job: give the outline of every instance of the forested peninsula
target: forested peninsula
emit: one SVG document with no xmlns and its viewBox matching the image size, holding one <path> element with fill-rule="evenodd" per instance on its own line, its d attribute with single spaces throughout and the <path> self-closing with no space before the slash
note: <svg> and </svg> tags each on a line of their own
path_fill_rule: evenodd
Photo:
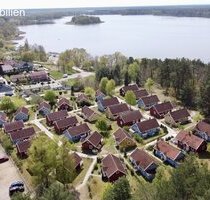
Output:
<svg viewBox="0 0 210 200">
<path fill-rule="evenodd" d="M 72 20 L 71 21 L 66 23 L 66 24 L 75 25 L 85 25 L 96 24 L 103 23 L 100 19 L 99 17 L 91 16 L 83 15 L 79 15 L 81 16 L 76 16 L 72 17 Z"/>
</svg>

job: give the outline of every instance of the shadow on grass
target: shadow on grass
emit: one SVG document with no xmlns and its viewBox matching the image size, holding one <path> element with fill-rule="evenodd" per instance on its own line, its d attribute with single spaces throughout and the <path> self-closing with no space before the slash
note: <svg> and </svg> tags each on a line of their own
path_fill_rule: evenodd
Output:
<svg viewBox="0 0 210 200">
<path fill-rule="evenodd" d="M 210 152 L 206 151 L 207 152 L 204 152 L 200 154 L 199 153 L 199 158 L 202 159 L 210 159 Z"/>
</svg>

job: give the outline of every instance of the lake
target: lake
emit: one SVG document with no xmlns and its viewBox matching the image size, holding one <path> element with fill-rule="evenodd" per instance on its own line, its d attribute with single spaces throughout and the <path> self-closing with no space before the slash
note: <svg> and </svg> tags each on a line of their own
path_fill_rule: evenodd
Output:
<svg viewBox="0 0 210 200">
<path fill-rule="evenodd" d="M 210 62 L 210 19 L 202 18 L 183 18 L 173 17 L 151 16 L 131 16 L 109 15 L 102 15 L 104 16 L 99 16 L 104 23 L 93 25 L 80 26 L 76 25 L 66 25 L 65 22 L 71 21 L 71 17 L 66 17 L 55 21 L 55 24 L 45 25 L 39 25 L 21 26 L 19 30 L 26 32 L 25 36 L 28 40 L 30 44 L 35 44 L 43 45 L 46 51 L 51 52 L 61 52 L 67 49 L 78 48 L 85 48 L 91 55 L 98 56 L 106 54 L 111 54 L 117 51 L 121 52 L 127 56 L 131 56 L 140 58 L 144 57 L 151 58 L 179 58 L 184 57 L 192 59 L 200 59 L 205 62 Z M 24 44 L 25 39 L 19 41 L 19 44 Z"/>
</svg>

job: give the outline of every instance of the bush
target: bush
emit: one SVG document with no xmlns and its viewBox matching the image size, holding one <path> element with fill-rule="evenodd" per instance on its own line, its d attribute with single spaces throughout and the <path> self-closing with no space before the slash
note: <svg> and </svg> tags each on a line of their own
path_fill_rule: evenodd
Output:
<svg viewBox="0 0 210 200">
<path fill-rule="evenodd" d="M 101 159 L 102 161 L 101 157 L 97 157 L 97 163 L 101 163 Z"/>
<path fill-rule="evenodd" d="M 108 138 L 109 136 L 109 131 L 102 131 L 100 132 L 103 137 Z"/>
<path fill-rule="evenodd" d="M 96 172 L 98 169 L 98 164 L 95 164 L 94 169 Z"/>
<path fill-rule="evenodd" d="M 160 128 L 161 127 L 163 131 L 163 132 L 167 134 L 168 132 L 168 131 L 167 127 L 161 124 Z"/>
<path fill-rule="evenodd" d="M 130 127 L 128 126 L 124 126 L 123 129 L 128 132 L 129 132 Z"/>
<path fill-rule="evenodd" d="M 146 149 L 149 151 L 153 151 L 153 147 L 155 147 L 153 145 L 149 145 Z"/>
<path fill-rule="evenodd" d="M 10 155 L 14 149 L 12 144 L 8 136 L 7 135 L 3 135 L 1 138 L 1 142 L 4 149 L 5 149 L 6 153 Z"/>
<path fill-rule="evenodd" d="M 143 138 L 141 137 L 137 134 L 136 135 L 135 133 L 134 138 L 138 143 L 142 144 L 143 142 Z"/>
<path fill-rule="evenodd" d="M 131 170 L 131 176 L 134 176 L 135 175 L 134 170 Z"/>
<path fill-rule="evenodd" d="M 124 152 L 124 157 L 127 158 L 127 153 L 125 149 L 123 150 Z"/>
<path fill-rule="evenodd" d="M 15 164 L 22 173 L 22 166 L 23 164 L 20 159 L 19 160 L 15 154 L 11 154 L 12 160 L 13 160 Z"/>
</svg>

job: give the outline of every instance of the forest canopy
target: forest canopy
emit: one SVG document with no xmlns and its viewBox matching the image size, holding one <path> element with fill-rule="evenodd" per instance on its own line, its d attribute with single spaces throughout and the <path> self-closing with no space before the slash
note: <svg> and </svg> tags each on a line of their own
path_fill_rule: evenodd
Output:
<svg viewBox="0 0 210 200">
<path fill-rule="evenodd" d="M 67 22 L 66 24 L 80 25 L 84 25 L 95 24 L 102 23 L 102 22 L 99 17 L 92 16 L 82 15 L 78 15 L 80 16 L 76 16 L 72 17 L 72 18 L 71 22 Z"/>
</svg>

